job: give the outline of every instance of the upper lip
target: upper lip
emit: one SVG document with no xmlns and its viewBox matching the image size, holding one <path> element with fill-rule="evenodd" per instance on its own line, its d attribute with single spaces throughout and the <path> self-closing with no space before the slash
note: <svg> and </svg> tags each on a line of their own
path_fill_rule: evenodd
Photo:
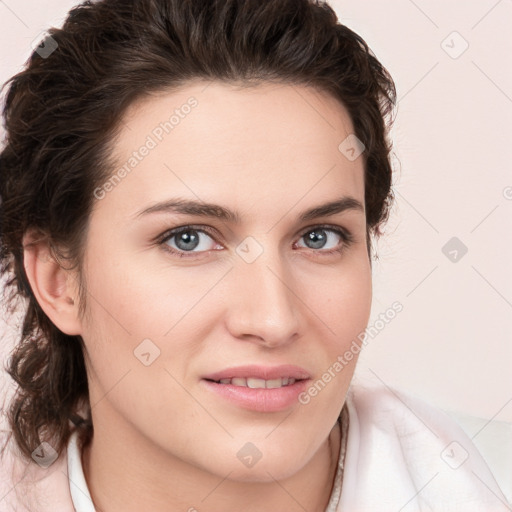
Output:
<svg viewBox="0 0 512 512">
<path fill-rule="evenodd" d="M 202 378 L 214 381 L 220 381 L 221 379 L 242 378 L 257 378 L 267 380 L 271 380 L 281 378 L 292 378 L 296 380 L 302 380 L 311 378 L 309 373 L 304 369 L 295 365 L 264 366 L 258 365 L 247 365 L 243 366 L 233 367 L 209 374 Z"/>
</svg>

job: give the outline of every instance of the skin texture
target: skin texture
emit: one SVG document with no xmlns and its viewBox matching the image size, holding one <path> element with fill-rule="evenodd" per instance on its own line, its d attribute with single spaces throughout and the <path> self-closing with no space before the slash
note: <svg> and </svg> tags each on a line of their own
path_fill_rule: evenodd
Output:
<svg viewBox="0 0 512 512">
<path fill-rule="evenodd" d="M 104 512 L 196 510 L 202 512 L 324 510 L 330 495 L 339 449 L 339 430 L 336 423 L 357 362 L 357 355 L 306 406 L 297 402 L 283 410 L 269 413 L 246 410 L 209 391 L 201 377 L 232 366 L 295 364 L 309 371 L 314 383 L 349 347 L 368 322 L 371 304 L 371 269 L 366 246 L 364 211 L 351 210 L 301 223 L 299 212 L 348 195 L 364 204 L 364 157 L 349 161 L 337 147 L 354 129 L 345 108 L 330 95 L 304 86 L 265 84 L 243 89 L 229 84 L 194 82 L 179 91 L 154 94 L 129 108 L 113 151 L 120 168 L 154 129 L 192 96 L 198 103 L 111 191 L 95 202 L 88 229 L 83 274 L 87 289 L 87 315 L 79 318 L 76 279 L 50 258 L 43 242 L 25 253 L 26 269 L 40 305 L 62 331 L 84 337 L 94 435 L 83 455 L 84 472 L 96 507 Z M 177 197 L 219 204 L 240 214 L 240 224 L 195 215 L 168 213 L 136 214 L 156 203 Z M 165 246 L 179 250 L 176 237 L 160 244 L 155 239 L 170 229 L 189 225 L 210 227 L 211 233 L 200 233 L 200 245 L 182 258 L 165 251 Z M 308 245 L 304 234 L 325 223 L 348 230 L 355 239 L 340 252 L 321 253 L 346 244 L 340 236 L 328 230 L 325 248 Z M 146 338 L 161 352 L 147 367 L 133 353 Z M 249 264 L 236 249 L 248 236 L 257 241 L 262 252 Z M 236 455 L 250 441 L 263 455 L 255 465 L 247 468 Z"/>
</svg>

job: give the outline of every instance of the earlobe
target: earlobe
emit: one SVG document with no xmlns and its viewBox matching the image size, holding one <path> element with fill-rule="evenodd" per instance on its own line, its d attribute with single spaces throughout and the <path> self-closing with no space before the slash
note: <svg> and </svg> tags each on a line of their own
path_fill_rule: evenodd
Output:
<svg viewBox="0 0 512 512">
<path fill-rule="evenodd" d="M 55 326 L 67 335 L 81 335 L 81 325 L 78 312 L 77 287 L 75 280 L 69 271 L 62 267 L 52 254 L 47 238 L 36 238 L 33 233 L 27 233 L 23 238 L 24 256 L 24 268 L 32 290 L 38 303 Z"/>
</svg>

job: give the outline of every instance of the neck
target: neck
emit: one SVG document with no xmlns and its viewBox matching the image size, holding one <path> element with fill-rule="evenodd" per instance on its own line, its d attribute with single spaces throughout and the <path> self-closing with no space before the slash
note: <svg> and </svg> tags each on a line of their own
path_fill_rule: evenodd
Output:
<svg viewBox="0 0 512 512">
<path fill-rule="evenodd" d="M 103 429 L 95 424 L 94 436 L 90 444 L 84 448 L 82 455 L 83 470 L 92 499 L 97 510 L 103 512 L 138 512 L 143 509 L 155 512 L 172 512 L 177 511 L 200 512 L 204 510 L 224 512 L 274 510 L 324 512 L 330 497 L 336 472 L 341 440 L 340 427 L 338 421 L 328 437 L 310 461 L 290 478 L 268 482 L 240 482 L 206 472 L 160 450 L 148 440 L 130 436 L 130 432 L 123 432 L 123 436 L 111 436 L 115 429 Z"/>
</svg>

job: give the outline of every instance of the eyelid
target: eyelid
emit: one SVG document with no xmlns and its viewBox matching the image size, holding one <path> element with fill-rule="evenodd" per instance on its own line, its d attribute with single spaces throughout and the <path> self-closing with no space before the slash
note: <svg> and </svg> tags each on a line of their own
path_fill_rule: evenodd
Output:
<svg viewBox="0 0 512 512">
<path fill-rule="evenodd" d="M 328 229 L 333 231 L 342 233 L 344 236 L 351 237 L 350 231 L 343 227 L 338 225 L 328 224 L 312 224 L 300 230 L 299 235 L 302 236 L 307 233 L 316 229 Z"/>
<path fill-rule="evenodd" d="M 184 224 L 167 230 L 161 234 L 155 237 L 154 241 L 160 243 L 164 242 L 183 231 L 191 230 L 202 231 L 213 237 L 216 236 L 214 229 L 209 226 L 205 225 L 188 224 Z"/>
</svg>

